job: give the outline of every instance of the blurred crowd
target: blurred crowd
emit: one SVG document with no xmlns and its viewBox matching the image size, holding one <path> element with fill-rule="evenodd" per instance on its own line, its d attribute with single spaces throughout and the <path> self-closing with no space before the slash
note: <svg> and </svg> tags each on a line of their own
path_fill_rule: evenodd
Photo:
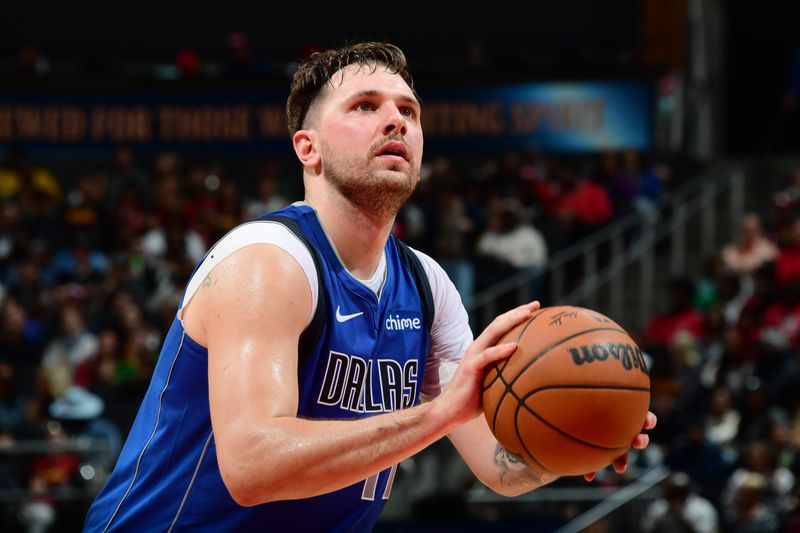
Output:
<svg viewBox="0 0 800 533">
<path fill-rule="evenodd" d="M 71 517 L 80 524 L 84 507 L 74 505 L 74 499 L 85 502 L 103 482 L 127 434 L 154 367 L 163 337 L 173 318 L 187 280 L 209 246 L 237 224 L 302 199 L 299 167 L 274 161 L 257 163 L 252 175 L 230 176 L 224 162 L 187 159 L 169 150 L 141 160 L 130 147 L 119 146 L 110 158 L 75 176 L 64 176 L 57 163 L 45 164 L 30 159 L 21 149 L 10 149 L 0 167 L 0 485 L 0 491 L 24 490 L 18 500 L 3 498 L 0 510 L 0 529 L 42 531 Z M 630 212 L 650 213 L 669 182 L 669 167 L 648 161 L 648 155 L 630 151 L 583 157 L 511 152 L 464 167 L 443 156 L 424 165 L 419 188 L 397 218 L 394 234 L 439 260 L 465 298 L 520 269 L 543 269 L 552 253 Z"/>
<path fill-rule="evenodd" d="M 798 355 L 800 351 L 800 167 L 782 190 L 773 195 L 769 212 L 744 214 L 736 238 L 724 246 L 709 260 L 706 272 L 698 278 L 674 278 L 669 284 L 664 304 L 649 320 L 638 341 L 650 358 L 653 409 L 660 421 L 651 436 L 656 444 L 635 458 L 640 467 L 664 464 L 674 473 L 666 482 L 663 498 L 652 505 L 642 526 L 645 531 L 756 532 L 800 531 L 800 399 Z"/>
</svg>

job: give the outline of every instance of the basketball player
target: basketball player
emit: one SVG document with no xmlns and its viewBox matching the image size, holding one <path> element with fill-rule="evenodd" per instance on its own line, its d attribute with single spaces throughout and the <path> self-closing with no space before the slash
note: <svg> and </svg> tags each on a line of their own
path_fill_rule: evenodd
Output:
<svg viewBox="0 0 800 533">
<path fill-rule="evenodd" d="M 506 331 L 530 317 L 539 306 L 537 301 L 500 315 L 473 343 L 466 312 L 452 283 L 432 259 L 389 236 L 395 214 L 417 185 L 423 146 L 419 102 L 401 50 L 389 44 L 363 43 L 311 56 L 294 75 L 287 107 L 293 147 L 303 169 L 305 201 L 238 226 L 211 248 L 192 276 L 163 347 L 154 376 L 115 469 L 87 515 L 86 531 L 364 531 L 372 528 L 390 491 L 397 464 L 447 434 L 479 480 L 502 494 L 516 495 L 550 482 L 554 476 L 523 464 L 498 446 L 481 413 L 480 392 L 484 366 L 513 353 L 514 344 L 494 345 Z M 642 433 L 633 444 L 644 448 L 648 437 Z"/>
</svg>

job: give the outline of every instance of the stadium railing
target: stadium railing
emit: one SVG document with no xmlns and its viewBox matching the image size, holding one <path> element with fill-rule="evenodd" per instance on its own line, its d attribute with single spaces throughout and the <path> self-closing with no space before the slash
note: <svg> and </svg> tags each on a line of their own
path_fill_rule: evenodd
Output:
<svg viewBox="0 0 800 533">
<path fill-rule="evenodd" d="M 573 305 L 587 307 L 603 312 L 624 326 L 641 325 L 640 321 L 652 314 L 657 293 L 669 276 L 697 272 L 720 244 L 731 237 L 729 228 L 737 228 L 745 208 L 746 164 L 739 161 L 723 161 L 666 194 L 652 214 L 633 213 L 619 219 L 592 235 L 554 254 L 545 269 L 521 271 L 475 294 L 464 303 L 478 324 L 487 324 L 500 311 L 498 303 L 503 296 L 515 292 L 518 303 L 541 297 L 543 305 Z M 532 294 L 532 282 L 538 277 L 546 282 L 545 294 Z M 669 251 L 668 266 L 656 258 L 656 252 L 665 248 Z"/>
</svg>

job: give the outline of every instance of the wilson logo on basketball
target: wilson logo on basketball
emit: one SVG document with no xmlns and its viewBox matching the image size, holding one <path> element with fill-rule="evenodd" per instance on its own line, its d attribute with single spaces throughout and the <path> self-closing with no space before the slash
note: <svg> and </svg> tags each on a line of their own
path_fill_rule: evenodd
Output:
<svg viewBox="0 0 800 533">
<path fill-rule="evenodd" d="M 580 365 L 597 361 L 603 362 L 612 359 L 620 362 L 625 369 L 629 371 L 635 368 L 647 374 L 647 367 L 641 351 L 638 347 L 623 343 L 619 343 L 605 344 L 600 343 L 589 346 L 584 344 L 578 348 L 567 348 L 575 364 Z"/>
</svg>

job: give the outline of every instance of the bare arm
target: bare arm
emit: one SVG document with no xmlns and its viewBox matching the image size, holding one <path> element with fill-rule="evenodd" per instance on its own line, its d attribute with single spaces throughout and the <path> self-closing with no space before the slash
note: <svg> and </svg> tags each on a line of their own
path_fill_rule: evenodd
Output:
<svg viewBox="0 0 800 533">
<path fill-rule="evenodd" d="M 185 312 L 202 323 L 197 340 L 208 347 L 210 408 L 219 465 L 223 480 L 234 499 L 244 506 L 276 500 L 304 498 L 329 492 L 357 482 L 412 455 L 474 416 L 478 398 L 479 382 L 466 383 L 466 377 L 435 401 L 408 409 L 353 421 L 309 420 L 296 418 L 298 399 L 297 370 L 297 342 L 310 313 L 311 297 L 305 275 L 292 258 L 279 248 L 268 245 L 253 245 L 236 252 L 213 270 L 209 281 L 197 294 Z M 491 361 L 509 355 L 514 349 L 513 344 L 482 350 L 473 356 L 471 365 L 482 368 Z M 529 316 L 530 310 L 526 309 L 497 320 L 498 336 Z"/>
<path fill-rule="evenodd" d="M 481 415 L 452 431 L 449 435 L 450 440 L 478 479 L 497 493 L 508 496 L 513 496 L 528 492 L 555 480 L 559 477 L 534 465 L 529 465 L 521 458 L 509 452 L 502 447 L 491 432 L 485 418 Z M 641 433 L 634 440 L 632 447 L 643 450 L 648 444 L 650 439 L 646 433 Z M 620 474 L 627 468 L 627 452 L 614 462 L 613 467 Z M 656 426 L 656 416 L 648 412 L 643 430 L 649 430 Z M 590 482 L 594 477 L 594 473 L 583 476 Z"/>
<path fill-rule="evenodd" d="M 479 480 L 494 491 L 505 496 L 514 496 L 528 492 L 555 480 L 558 476 L 527 464 L 523 459 L 505 450 L 496 440 L 484 418 L 481 415 L 451 432 L 449 437 L 459 453 Z"/>
</svg>

